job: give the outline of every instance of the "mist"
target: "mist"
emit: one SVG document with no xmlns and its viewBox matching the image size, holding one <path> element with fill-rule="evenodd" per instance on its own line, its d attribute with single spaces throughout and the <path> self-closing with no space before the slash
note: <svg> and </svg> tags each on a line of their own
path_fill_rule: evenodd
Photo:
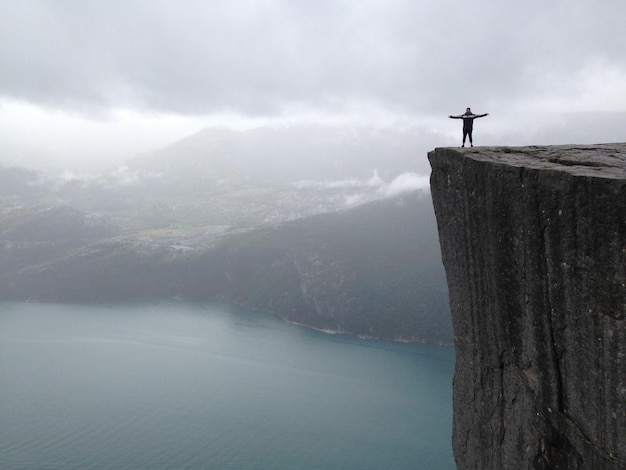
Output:
<svg viewBox="0 0 626 470">
<path fill-rule="evenodd" d="M 40 169 L 86 171 L 117 166 L 143 152 L 155 151 L 206 128 L 222 126 L 244 132 L 259 127 L 323 124 L 345 129 L 366 125 L 384 130 L 406 129 L 421 136 L 411 149 L 418 159 L 435 146 L 458 145 L 460 129 L 447 115 L 461 113 L 468 105 L 475 111 L 491 115 L 477 124 L 476 139 L 479 145 L 514 145 L 624 140 L 623 131 L 609 133 L 585 126 L 576 132 L 570 131 L 571 113 L 626 112 L 626 66 L 621 46 L 626 38 L 620 19 L 626 15 L 626 5 L 618 0 L 593 3 L 584 0 L 550 3 L 535 1 L 514 5 L 478 0 L 469 4 L 455 0 L 419 2 L 321 2 L 296 4 L 282 0 L 262 2 L 147 2 L 139 0 L 124 3 L 20 1 L 1 1 L 0 27 L 3 33 L 0 49 L 3 71 L 0 80 L 0 165 Z"/>
</svg>

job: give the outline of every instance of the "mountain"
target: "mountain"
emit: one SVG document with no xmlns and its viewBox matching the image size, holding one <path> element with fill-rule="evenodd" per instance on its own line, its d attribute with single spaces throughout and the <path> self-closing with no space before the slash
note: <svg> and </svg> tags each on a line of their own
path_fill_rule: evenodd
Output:
<svg viewBox="0 0 626 470">
<path fill-rule="evenodd" d="M 0 172 L 6 179 L 16 178 L 0 198 L 0 299 L 72 302 L 93 302 L 172 297 L 198 301 L 209 300 L 237 304 L 319 329 L 398 340 L 450 343 L 452 339 L 445 284 L 430 199 L 423 191 L 414 189 L 422 184 L 416 175 L 405 174 L 388 184 L 377 174 L 364 179 L 282 182 L 244 176 L 241 171 L 189 151 L 172 165 L 172 155 L 165 151 L 140 158 L 134 167 L 126 167 L 100 176 L 59 178 L 16 171 Z M 199 171 L 199 163 L 219 171 Z M 189 142 L 174 146 L 182 152 Z"/>
<path fill-rule="evenodd" d="M 13 229 L 2 233 L 0 298 L 68 302 L 95 302 L 170 297 L 231 303 L 274 314 L 286 320 L 325 330 L 397 340 L 450 343 L 452 339 L 445 280 L 441 263 L 430 199 L 423 193 L 412 194 L 376 201 L 355 208 L 242 231 L 232 231 L 213 226 L 190 230 L 155 230 L 121 235 L 106 223 L 89 224 L 90 217 L 67 208 L 59 207 L 21 217 L 21 224 L 12 223 Z M 44 241 L 37 234 L 50 233 L 46 230 L 30 232 L 50 220 L 63 230 Z"/>
<path fill-rule="evenodd" d="M 143 154 L 127 162 L 130 169 L 155 174 L 168 174 L 170 179 L 182 179 L 188 181 L 190 177 L 196 177 L 207 183 L 212 182 L 253 179 L 284 183 L 302 180 L 337 180 L 347 178 L 366 178 L 376 171 L 385 179 L 392 179 L 405 172 L 427 173 L 428 169 L 425 154 L 425 140 L 432 141 L 433 136 L 417 128 L 395 130 L 364 126 L 347 127 L 309 124 L 295 124 L 288 126 L 265 126 L 241 132 L 219 127 L 208 128 L 157 151 Z"/>
</svg>

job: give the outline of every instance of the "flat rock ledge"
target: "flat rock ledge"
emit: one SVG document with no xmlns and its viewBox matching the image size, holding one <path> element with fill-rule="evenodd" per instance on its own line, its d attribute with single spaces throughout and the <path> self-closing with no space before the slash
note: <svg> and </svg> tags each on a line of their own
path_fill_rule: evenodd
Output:
<svg viewBox="0 0 626 470">
<path fill-rule="evenodd" d="M 458 469 L 626 469 L 626 143 L 610 144 L 510 147 L 438 148 L 428 154 L 432 169 L 431 187 L 449 290 L 457 356 L 454 384 L 453 448 Z"/>
</svg>

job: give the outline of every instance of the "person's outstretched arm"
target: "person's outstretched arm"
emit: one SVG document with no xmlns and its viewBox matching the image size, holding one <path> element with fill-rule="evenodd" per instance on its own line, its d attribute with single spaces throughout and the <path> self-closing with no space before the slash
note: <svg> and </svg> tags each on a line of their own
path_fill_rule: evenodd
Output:
<svg viewBox="0 0 626 470">
<path fill-rule="evenodd" d="M 489 115 L 489 113 L 485 113 L 483 114 L 474 116 L 477 118 L 485 117 Z"/>
<path fill-rule="evenodd" d="M 456 119 L 462 119 L 463 117 L 463 115 L 453 116 L 454 115 L 449 115 L 449 118 Z"/>
</svg>

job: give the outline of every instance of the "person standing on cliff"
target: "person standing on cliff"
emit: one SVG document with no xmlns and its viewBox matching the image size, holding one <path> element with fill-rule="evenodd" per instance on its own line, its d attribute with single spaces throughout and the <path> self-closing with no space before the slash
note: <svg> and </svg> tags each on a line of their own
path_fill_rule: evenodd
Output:
<svg viewBox="0 0 626 470">
<path fill-rule="evenodd" d="M 454 119 L 463 119 L 463 136 L 462 147 L 465 147 L 465 142 L 467 137 L 469 137 L 469 141 L 471 146 L 473 147 L 472 133 L 473 129 L 473 123 L 474 119 L 483 117 L 488 116 L 488 113 L 482 114 L 472 114 L 471 108 L 467 107 L 465 113 L 461 115 L 456 116 L 450 115 L 449 118 Z"/>
</svg>

